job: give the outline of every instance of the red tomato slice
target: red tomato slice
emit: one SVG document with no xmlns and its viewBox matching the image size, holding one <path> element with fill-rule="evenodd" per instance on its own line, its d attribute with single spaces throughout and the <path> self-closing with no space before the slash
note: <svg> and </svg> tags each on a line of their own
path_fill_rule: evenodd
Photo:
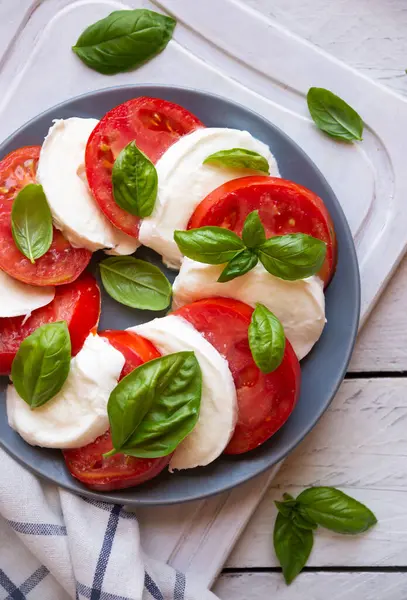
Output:
<svg viewBox="0 0 407 600">
<path fill-rule="evenodd" d="M 91 489 L 102 491 L 116 490 L 135 486 L 153 478 L 161 472 L 168 464 L 170 460 L 170 456 L 154 459 L 141 459 L 119 454 L 106 458 L 101 456 L 113 448 L 109 430 L 93 442 L 84 447 L 63 452 L 66 463 L 72 475 Z M 121 378 L 130 373 L 133 369 L 147 361 L 162 356 L 149 341 L 134 333 L 125 331 L 106 331 L 99 334 L 108 339 L 111 344 L 125 356 L 126 361 L 121 374 Z"/>
<path fill-rule="evenodd" d="M 140 97 L 128 101 L 110 110 L 101 120 L 92 133 L 88 141 L 85 158 L 88 182 L 93 194 L 101 209 L 114 225 L 129 235 L 137 238 L 140 219 L 123 210 L 115 203 L 112 192 L 111 173 L 114 162 L 121 150 L 130 142 L 135 140 L 139 148 L 155 163 L 165 151 L 170 146 L 182 136 L 204 126 L 193 114 L 176 104 L 161 99 L 145 97 Z"/>
<path fill-rule="evenodd" d="M 254 363 L 248 343 L 248 329 L 253 309 L 242 302 L 221 298 L 210 298 L 185 305 L 174 313 L 180 315 L 194 326 L 228 361 L 237 391 L 238 419 L 234 434 L 225 451 L 228 454 L 240 454 L 256 448 L 270 438 L 287 420 L 294 408 L 299 395 L 301 374 L 299 363 L 291 345 L 287 340 L 284 358 L 279 368 L 269 374 L 263 374 Z"/>
<path fill-rule="evenodd" d="M 265 228 L 267 237 L 292 233 L 305 233 L 322 240 L 327 244 L 327 253 L 325 262 L 319 274 L 327 286 L 336 268 L 337 254 L 336 238 L 333 223 L 326 207 L 321 198 L 306 188 L 288 180 L 264 176 L 251 176 L 230 181 L 214 190 L 198 205 L 189 222 L 188 229 L 206 226 L 219 226 L 232 230 L 241 235 L 244 221 L 248 214 L 254 210 L 258 210 L 260 217 Z"/>
<path fill-rule="evenodd" d="M 76 280 L 86 267 L 91 259 L 92 253 L 84 248 L 73 248 L 59 230 L 53 229 L 53 239 L 50 249 L 33 264 L 19 251 L 12 237 L 11 224 L 11 213 L 8 209 L 0 214 L 0 269 L 16 279 L 25 283 L 38 286 L 56 286 L 70 283 Z"/>
<path fill-rule="evenodd" d="M 48 252 L 33 264 L 18 250 L 13 239 L 11 229 L 11 213 L 12 203 L 15 197 L 22 188 L 29 183 L 35 183 L 40 150 L 41 146 L 28 146 L 16 150 L 7 155 L 0 163 L 0 268 L 13 277 L 25 283 L 39 286 L 58 285 L 69 283 L 75 280 L 82 272 L 90 261 L 91 253 L 85 249 L 73 248 L 58 230 L 54 229 L 52 244 Z"/>
<path fill-rule="evenodd" d="M 72 356 L 76 355 L 82 347 L 86 338 L 92 330 L 96 329 L 100 313 L 100 292 L 94 277 L 88 273 L 84 274 L 72 284 L 57 288 L 54 300 L 46 306 L 35 310 L 25 322 L 23 317 L 0 318 L 0 374 L 6 375 L 10 373 L 13 359 L 22 341 L 41 325 L 63 320 L 67 322 L 70 334 L 72 347 Z"/>
<path fill-rule="evenodd" d="M 36 182 L 36 174 L 41 146 L 27 146 L 18 149 L 10 153 L 0 161 L 0 209 L 4 206 L 11 206 L 12 202 L 20 190 L 28 184 Z"/>
</svg>

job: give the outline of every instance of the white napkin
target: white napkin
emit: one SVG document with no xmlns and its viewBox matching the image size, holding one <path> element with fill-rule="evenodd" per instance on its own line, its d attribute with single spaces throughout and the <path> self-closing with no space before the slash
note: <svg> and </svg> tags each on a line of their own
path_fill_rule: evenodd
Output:
<svg viewBox="0 0 407 600">
<path fill-rule="evenodd" d="M 127 511 L 120 505 L 113 505 L 76 496 L 53 485 L 41 481 L 17 463 L 0 448 L 0 600 L 217 600 L 210 591 L 194 585 L 193 581 L 168 566 L 143 555 L 136 515 Z"/>
</svg>

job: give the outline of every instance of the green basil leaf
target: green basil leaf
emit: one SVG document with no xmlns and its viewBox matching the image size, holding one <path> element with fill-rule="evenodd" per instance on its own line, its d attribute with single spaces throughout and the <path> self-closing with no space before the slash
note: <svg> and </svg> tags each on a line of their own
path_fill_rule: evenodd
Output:
<svg viewBox="0 0 407 600">
<path fill-rule="evenodd" d="M 300 233 L 272 237 L 259 247 L 258 252 L 259 258 L 265 269 L 273 275 L 285 280 L 296 280 L 306 278 L 318 273 L 324 262 L 326 254 L 326 244 L 321 240 L 305 234 Z"/>
<path fill-rule="evenodd" d="M 233 258 L 226 266 L 223 270 L 218 279 L 218 282 L 227 282 L 235 278 L 243 275 L 248 272 L 256 266 L 258 262 L 258 258 L 256 254 L 250 250 L 243 250 Z"/>
<path fill-rule="evenodd" d="M 237 234 L 224 228 L 212 226 L 203 227 L 186 231 L 174 231 L 174 239 L 183 255 L 202 263 L 211 264 L 222 264 L 230 261 L 245 248 L 244 244 Z"/>
<path fill-rule="evenodd" d="M 145 9 L 115 11 L 106 17 L 89 26 L 80 36 L 72 49 L 87 66 L 103 74 L 113 74 L 125 71 L 138 67 L 160 53 L 166 47 L 172 36 L 176 22 L 173 18 Z"/>
<path fill-rule="evenodd" d="M 365 531 L 377 523 L 376 517 L 366 506 L 337 489 L 330 487 L 314 487 L 303 491 L 297 498 L 299 505 L 298 509 L 301 515 L 313 521 L 324 528 L 340 533 L 349 534 L 357 534 Z"/>
<path fill-rule="evenodd" d="M 247 248 L 254 249 L 262 245 L 266 241 L 266 237 L 264 227 L 260 219 L 258 209 L 249 214 L 246 218 L 243 226 L 242 235 L 242 239 Z"/>
<path fill-rule="evenodd" d="M 159 268 L 145 261 L 130 256 L 108 257 L 99 263 L 102 282 L 107 293 L 118 302 L 127 306 L 140 309 L 157 311 L 165 309 L 169 306 L 172 291 L 171 285 Z"/>
<path fill-rule="evenodd" d="M 18 193 L 13 203 L 11 215 L 11 224 L 13 239 L 21 253 L 29 259 L 34 264 L 36 260 L 45 254 L 51 246 L 53 235 L 52 216 L 42 186 L 37 184 L 28 184 Z"/>
<path fill-rule="evenodd" d="M 120 381 L 109 397 L 108 412 L 114 450 L 108 455 L 118 452 L 141 458 L 154 458 L 170 454 L 191 431 L 195 426 L 199 417 L 202 383 L 201 369 L 193 352 L 178 352 L 147 362 L 134 370 Z"/>
<path fill-rule="evenodd" d="M 269 175 L 269 165 L 267 159 L 258 153 L 242 148 L 232 148 L 234 149 L 220 151 L 210 155 L 204 160 L 204 164 L 212 164 L 216 166 L 239 169 L 247 169 L 264 172 Z"/>
<path fill-rule="evenodd" d="M 61 389 L 69 373 L 71 357 L 71 343 L 66 321 L 44 324 L 23 340 L 12 363 L 11 378 L 18 394 L 32 409 L 42 406 L 56 395 Z"/>
<path fill-rule="evenodd" d="M 286 583 L 290 584 L 304 567 L 310 555 L 313 545 L 313 531 L 300 528 L 295 524 L 291 518 L 288 518 L 279 512 L 276 519 L 273 538 L 276 555 L 280 563 Z"/>
<path fill-rule="evenodd" d="M 283 493 L 283 498 L 286 503 L 289 502 L 295 502 L 295 500 L 293 496 L 291 494 L 287 493 Z"/>
<path fill-rule="evenodd" d="M 347 141 L 358 140 L 362 140 L 362 136 L 364 124 L 358 113 L 342 99 L 328 90 L 323 88 L 312 87 L 308 92 L 307 97 L 307 101 L 310 114 L 317 127 L 332 137 Z"/>
<path fill-rule="evenodd" d="M 290 518 L 292 517 L 293 511 L 293 507 L 294 506 L 289 503 L 278 501 L 274 501 L 274 503 L 280 513 L 282 513 L 285 517 Z"/>
<path fill-rule="evenodd" d="M 263 373 L 270 373 L 278 368 L 283 360 L 285 348 L 285 336 L 283 326 L 277 317 L 262 304 L 257 304 L 252 316 L 248 331 L 249 344 L 253 358 L 256 364 Z"/>
<path fill-rule="evenodd" d="M 146 155 L 138 149 L 134 141 L 132 141 L 120 152 L 114 163 L 112 171 L 112 181 L 114 200 L 122 209 L 134 215 L 142 218 L 151 215 L 154 208 L 157 194 L 158 182 L 158 178 L 156 168 Z"/>
<path fill-rule="evenodd" d="M 293 521 L 297 527 L 308 530 L 316 530 L 318 526 L 317 524 L 299 513 L 298 511 L 294 510 L 292 514 L 292 517 Z"/>
</svg>

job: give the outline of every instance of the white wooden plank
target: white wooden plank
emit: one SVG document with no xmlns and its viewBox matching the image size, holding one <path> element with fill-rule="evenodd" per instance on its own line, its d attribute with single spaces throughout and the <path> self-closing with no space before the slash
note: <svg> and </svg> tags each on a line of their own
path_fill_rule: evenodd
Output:
<svg viewBox="0 0 407 600">
<path fill-rule="evenodd" d="M 365 535 L 354 538 L 332 534 L 325 531 L 318 535 L 310 565 L 317 566 L 332 566 L 407 565 L 407 437 L 405 433 L 407 420 L 407 379 L 346 380 L 332 405 L 313 431 L 284 463 L 229 559 L 227 565 L 233 567 L 276 566 L 271 542 L 275 516 L 274 500 L 280 498 L 283 491 L 288 491 L 294 495 L 306 487 L 314 485 L 332 485 L 340 488 L 364 502 L 374 511 L 380 523 Z"/>
<path fill-rule="evenodd" d="M 405 258 L 387 287 L 370 317 L 359 335 L 350 367 L 350 371 L 390 371 L 407 370 L 407 258 Z"/>
<path fill-rule="evenodd" d="M 279 600 L 302 600 L 307 599 L 316 600 L 405 600 L 407 596 L 407 573 L 305 573 L 300 574 L 290 586 L 286 586 L 280 573 L 223 574 L 213 590 L 223 600 L 262 600 L 275 598 Z"/>
<path fill-rule="evenodd" d="M 4 0 L 0 2 L 0 21 L 1 25 L 0 48 L 0 59 L 7 51 L 13 42 L 18 36 L 19 32 L 24 28 L 30 17 L 35 10 L 41 0 Z"/>
</svg>

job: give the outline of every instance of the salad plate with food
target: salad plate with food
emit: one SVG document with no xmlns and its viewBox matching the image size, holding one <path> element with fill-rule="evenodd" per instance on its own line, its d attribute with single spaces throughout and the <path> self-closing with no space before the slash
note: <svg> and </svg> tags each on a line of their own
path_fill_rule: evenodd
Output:
<svg viewBox="0 0 407 600">
<path fill-rule="evenodd" d="M 249 109 L 210 93 L 170 86 L 142 85 L 107 89 L 74 98 L 34 118 L 2 144 L 0 166 L 0 445 L 33 472 L 79 494 L 127 504 L 162 504 L 197 499 L 232 488 L 279 462 L 312 428 L 331 401 L 344 376 L 356 337 L 360 304 L 359 273 L 352 236 L 339 203 L 322 174 L 300 148 L 279 129 Z"/>
</svg>

